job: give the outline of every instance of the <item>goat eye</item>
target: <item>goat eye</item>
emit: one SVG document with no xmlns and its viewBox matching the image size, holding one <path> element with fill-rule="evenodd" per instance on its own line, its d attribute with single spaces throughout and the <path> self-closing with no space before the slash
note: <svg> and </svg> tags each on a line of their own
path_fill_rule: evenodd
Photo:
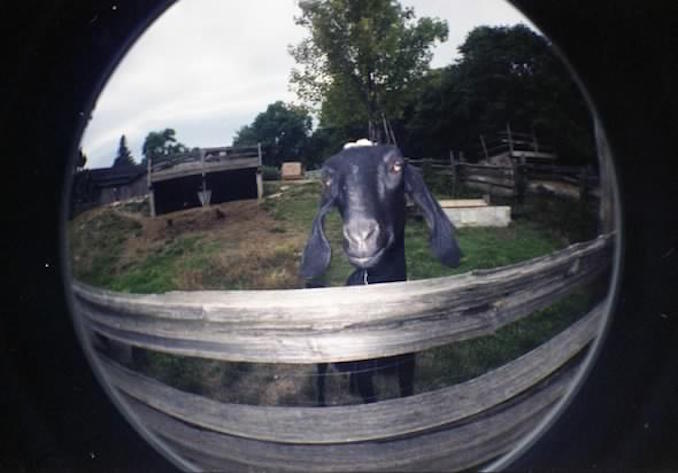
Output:
<svg viewBox="0 0 678 473">
<path fill-rule="evenodd" d="M 402 171 L 402 163 L 400 162 L 394 162 L 391 166 L 390 170 L 394 173 L 398 173 Z"/>
<path fill-rule="evenodd" d="M 323 183 L 325 187 L 330 187 L 332 183 L 332 179 L 328 177 L 324 179 L 323 178 Z"/>
</svg>

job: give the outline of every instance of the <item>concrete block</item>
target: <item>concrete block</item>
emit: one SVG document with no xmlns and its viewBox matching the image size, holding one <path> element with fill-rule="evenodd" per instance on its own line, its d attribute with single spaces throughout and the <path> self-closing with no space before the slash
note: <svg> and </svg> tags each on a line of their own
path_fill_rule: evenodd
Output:
<svg viewBox="0 0 678 473">
<path fill-rule="evenodd" d="M 463 207 L 455 206 L 447 207 L 443 206 L 443 210 L 452 223 L 458 228 L 467 227 L 507 227 L 511 221 L 511 210 L 510 206 L 481 206 Z"/>
<path fill-rule="evenodd" d="M 303 167 L 301 162 L 283 162 L 281 169 L 281 179 L 284 180 L 302 179 L 304 176 L 304 172 Z"/>
</svg>

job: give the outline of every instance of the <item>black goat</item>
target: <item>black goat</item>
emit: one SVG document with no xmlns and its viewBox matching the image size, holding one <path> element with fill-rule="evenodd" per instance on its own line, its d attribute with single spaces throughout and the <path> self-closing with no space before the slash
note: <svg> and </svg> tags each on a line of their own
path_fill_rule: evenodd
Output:
<svg viewBox="0 0 678 473">
<path fill-rule="evenodd" d="M 323 192 L 318 212 L 313 221 L 311 232 L 301 260 L 300 275 L 309 281 L 323 274 L 330 262 L 331 248 L 323 230 L 324 217 L 335 206 L 343 219 L 343 248 L 350 262 L 356 269 L 348 278 L 346 285 L 371 284 L 406 280 L 406 267 L 404 243 L 404 230 L 406 218 L 406 194 L 420 208 L 431 231 L 430 243 L 432 251 L 440 261 L 449 266 L 458 266 L 461 253 L 454 236 L 454 228 L 427 188 L 419 172 L 405 162 L 399 150 L 395 146 L 379 145 L 347 148 L 328 159 L 322 169 Z M 412 394 L 415 362 L 413 353 L 370 360 L 334 363 L 338 370 L 351 372 L 351 386 L 357 388 L 364 402 L 376 401 L 372 380 L 373 372 L 391 367 L 397 367 L 401 397 Z M 318 364 L 318 398 L 320 405 L 324 405 L 324 377 L 328 364 Z"/>
</svg>

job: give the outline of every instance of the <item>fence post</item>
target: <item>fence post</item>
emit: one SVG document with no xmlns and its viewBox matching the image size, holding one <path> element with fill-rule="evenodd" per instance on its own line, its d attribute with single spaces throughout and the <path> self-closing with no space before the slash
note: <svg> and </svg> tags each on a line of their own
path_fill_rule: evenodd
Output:
<svg viewBox="0 0 678 473">
<path fill-rule="evenodd" d="M 486 160 L 489 160 L 488 152 L 484 138 L 482 134 L 480 134 L 480 138 L 481 144 L 485 157 Z"/>
<path fill-rule="evenodd" d="M 512 158 L 513 178 L 513 191 L 515 200 L 517 204 L 521 205 L 523 204 L 527 186 L 527 182 L 525 174 L 526 172 L 526 168 L 525 164 L 520 163 L 516 160 Z"/>
<path fill-rule="evenodd" d="M 510 123 L 507 123 L 506 127 L 509 150 L 510 156 L 513 157 L 514 149 L 512 138 L 511 128 L 510 127 Z"/>
<path fill-rule="evenodd" d="M 258 167 L 256 171 L 256 177 L 257 195 L 257 199 L 260 200 L 263 198 L 263 173 L 261 167 Z"/>
<path fill-rule="evenodd" d="M 149 194 L 149 198 L 150 216 L 155 218 L 156 214 L 155 203 L 153 187 L 152 182 L 152 153 L 149 152 L 147 159 L 147 182 Z"/>
</svg>

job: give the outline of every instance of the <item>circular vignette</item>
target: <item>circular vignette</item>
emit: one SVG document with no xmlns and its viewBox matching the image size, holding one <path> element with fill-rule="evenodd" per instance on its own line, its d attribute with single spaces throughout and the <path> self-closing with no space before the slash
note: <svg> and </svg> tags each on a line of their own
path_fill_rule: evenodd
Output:
<svg viewBox="0 0 678 473">
<path fill-rule="evenodd" d="M 121 415 L 126 419 L 148 444 L 161 454 L 176 467 L 184 471 L 200 471 L 196 466 L 178 454 L 161 439 L 144 425 L 122 397 L 113 387 L 103 368 L 94 353 L 81 317 L 77 313 L 73 293 L 70 287 L 72 280 L 72 272 L 68 249 L 68 238 L 66 232 L 73 176 L 72 170 L 77 158 L 80 144 L 86 127 L 98 98 L 120 63 L 148 28 L 170 8 L 176 4 L 176 0 L 158 0 L 151 3 L 147 16 L 136 18 L 135 27 L 127 33 L 122 43 L 112 56 L 91 89 L 86 105 L 80 114 L 76 131 L 71 142 L 69 155 L 63 179 L 64 189 L 60 205 L 60 239 L 62 278 L 66 285 L 65 296 L 73 326 L 88 363 L 100 385 Z"/>
<path fill-rule="evenodd" d="M 610 281 L 603 319 L 600 324 L 599 333 L 566 393 L 541 421 L 514 449 L 486 467 L 489 471 L 507 468 L 529 448 L 534 445 L 565 410 L 577 394 L 588 375 L 603 345 L 616 299 L 620 271 L 622 263 L 621 258 L 623 240 L 621 231 L 622 225 L 618 185 L 612 157 L 604 130 L 604 124 L 598 115 L 594 103 L 586 88 L 562 51 L 555 45 L 553 46 L 560 60 L 564 62 L 584 97 L 594 117 L 597 149 L 600 164 L 607 163 L 605 169 L 611 181 L 615 228 L 615 244 L 612 276 Z M 160 439 L 146 428 L 112 386 L 92 352 L 92 348 L 85 334 L 85 329 L 79 317 L 75 316 L 75 309 L 72 291 L 66 290 L 67 298 L 73 323 L 80 342 L 85 349 L 88 361 L 100 383 L 121 413 L 152 446 L 160 451 L 178 467 L 188 470 L 196 470 L 195 466 L 177 454 Z M 123 58 L 140 37 L 174 2 L 170 1 L 161 5 L 151 16 L 141 22 L 139 27 L 129 35 L 125 44 L 112 60 L 93 89 L 86 111 L 81 118 L 76 137 L 71 147 L 70 162 L 73 163 L 89 116 L 99 95 Z M 67 256 L 67 239 L 65 231 L 70 194 L 72 174 L 70 164 L 66 170 L 64 193 L 62 200 L 61 231 L 62 265 L 65 281 L 71 281 L 70 260 Z"/>
<path fill-rule="evenodd" d="M 578 87 L 592 115 L 596 145 L 596 152 L 600 169 L 600 175 L 607 174 L 612 195 L 612 216 L 614 239 L 613 265 L 605 303 L 604 314 L 599 327 L 599 331 L 568 390 L 552 409 L 543 418 L 533 430 L 529 433 L 510 451 L 486 465 L 481 471 L 494 471 L 510 469 L 531 448 L 538 445 L 540 438 L 554 425 L 576 398 L 582 387 L 586 382 L 601 352 L 606 339 L 617 302 L 623 263 L 622 255 L 624 242 L 623 233 L 624 224 L 622 214 L 619 184 L 612 151 L 605 130 L 604 120 L 600 116 L 593 97 L 561 47 L 555 43 L 540 29 L 540 33 L 551 40 L 551 47 L 567 69 Z M 520 7 L 517 0 L 506 0 L 537 26 L 539 24 Z"/>
</svg>

